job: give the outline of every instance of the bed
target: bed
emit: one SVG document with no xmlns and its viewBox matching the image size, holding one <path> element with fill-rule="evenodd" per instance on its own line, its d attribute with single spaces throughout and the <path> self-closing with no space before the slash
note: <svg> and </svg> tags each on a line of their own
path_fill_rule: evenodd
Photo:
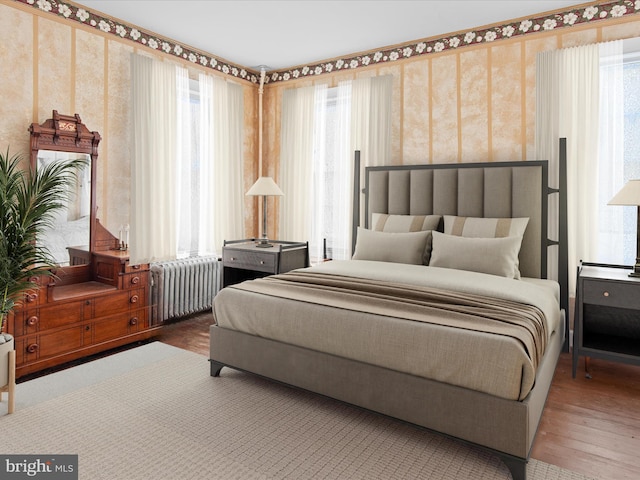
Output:
<svg viewBox="0 0 640 480">
<path fill-rule="evenodd" d="M 362 227 L 354 221 L 354 260 L 326 262 L 312 267 L 227 287 L 216 296 L 213 307 L 214 323 L 210 329 L 211 376 L 219 376 L 224 366 L 252 373 L 327 396 L 438 432 L 492 451 L 502 459 L 515 479 L 526 479 L 526 467 L 560 352 L 567 349 L 567 301 L 566 238 L 563 189 L 548 188 L 548 161 L 370 167 L 365 170 L 365 188 L 360 191 L 359 174 L 354 174 L 354 218 L 364 217 Z M 548 240 L 549 196 L 559 194 L 559 241 Z M 547 279 L 548 249 L 557 249 L 559 281 Z M 566 182 L 565 155 L 566 143 L 560 139 L 560 186 Z M 356 152 L 356 173 L 360 161 Z M 361 212 L 361 191 L 365 196 Z"/>
</svg>

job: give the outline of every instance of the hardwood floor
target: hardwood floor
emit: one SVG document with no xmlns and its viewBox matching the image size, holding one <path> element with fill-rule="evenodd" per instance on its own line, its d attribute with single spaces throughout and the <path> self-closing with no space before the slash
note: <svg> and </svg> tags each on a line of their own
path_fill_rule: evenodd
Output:
<svg viewBox="0 0 640 480">
<path fill-rule="evenodd" d="M 586 378 L 584 372 L 584 358 L 580 361 L 577 378 L 571 379 L 571 355 L 563 353 L 559 361 L 532 453 L 531 457 L 600 479 L 615 480 L 640 478 L 640 389 L 640 367 L 594 359 L 590 361 L 591 380 Z"/>
<path fill-rule="evenodd" d="M 592 359 L 590 363 L 591 380 L 584 377 L 584 359 L 580 363 L 576 380 L 571 377 L 571 355 L 563 352 L 559 362 L 532 452 L 533 458 L 602 480 L 635 480 L 640 477 L 640 394 L 640 367 Z M 208 312 L 165 325 L 158 339 L 163 342 L 208 356 L 209 342 L 208 331 L 212 315 Z"/>
</svg>

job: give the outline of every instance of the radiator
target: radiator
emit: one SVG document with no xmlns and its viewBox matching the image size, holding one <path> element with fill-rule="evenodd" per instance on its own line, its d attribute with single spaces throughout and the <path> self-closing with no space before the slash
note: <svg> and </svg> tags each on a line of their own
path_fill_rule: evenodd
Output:
<svg viewBox="0 0 640 480">
<path fill-rule="evenodd" d="M 217 256 L 196 257 L 151 264 L 152 284 L 152 324 L 156 324 L 172 319 L 203 311 L 212 307 L 214 297 L 221 287 L 222 263 Z"/>
</svg>

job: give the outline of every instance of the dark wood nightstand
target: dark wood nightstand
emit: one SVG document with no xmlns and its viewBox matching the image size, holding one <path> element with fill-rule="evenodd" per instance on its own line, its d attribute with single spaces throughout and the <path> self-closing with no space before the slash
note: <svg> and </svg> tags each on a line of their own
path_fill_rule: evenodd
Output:
<svg viewBox="0 0 640 480">
<path fill-rule="evenodd" d="M 572 375 L 575 379 L 578 360 L 581 355 L 587 357 L 586 369 L 588 378 L 588 358 L 590 357 L 622 362 L 640 366 L 640 277 L 629 277 L 630 267 L 587 263 L 583 263 L 578 269 L 576 299 L 576 312 L 574 328 L 573 359 Z"/>
<path fill-rule="evenodd" d="M 308 242 L 294 242 L 270 240 L 272 247 L 266 248 L 256 247 L 257 239 L 243 239 L 245 240 L 225 241 L 222 254 L 223 262 L 223 288 L 242 281 L 285 272 L 295 269 L 309 267 L 309 259 Z"/>
</svg>

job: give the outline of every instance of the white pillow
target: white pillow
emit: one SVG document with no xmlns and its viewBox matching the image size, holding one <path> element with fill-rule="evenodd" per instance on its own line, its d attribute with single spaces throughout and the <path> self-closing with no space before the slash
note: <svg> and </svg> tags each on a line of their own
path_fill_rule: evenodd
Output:
<svg viewBox="0 0 640 480">
<path fill-rule="evenodd" d="M 497 238 L 477 238 L 448 235 L 434 230 L 433 234 L 431 260 L 428 265 L 432 266 L 471 271 L 519 279 L 520 275 L 518 268 L 518 256 L 522 240 L 522 236 L 513 236 Z"/>
<path fill-rule="evenodd" d="M 425 248 L 428 240 L 431 236 L 431 231 L 426 231 L 403 233 L 389 233 L 370 230 L 358 227 L 355 251 L 352 258 L 355 260 L 371 260 L 387 262 L 413 264 L 422 265 Z"/>
</svg>

